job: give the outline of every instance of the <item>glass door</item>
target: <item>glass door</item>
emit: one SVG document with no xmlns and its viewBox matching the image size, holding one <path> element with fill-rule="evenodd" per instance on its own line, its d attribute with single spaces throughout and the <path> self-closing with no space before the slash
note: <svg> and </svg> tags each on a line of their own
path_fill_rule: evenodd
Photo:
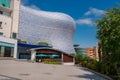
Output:
<svg viewBox="0 0 120 80">
<path fill-rule="evenodd" d="M 4 57 L 11 57 L 11 47 L 5 47 Z"/>
</svg>

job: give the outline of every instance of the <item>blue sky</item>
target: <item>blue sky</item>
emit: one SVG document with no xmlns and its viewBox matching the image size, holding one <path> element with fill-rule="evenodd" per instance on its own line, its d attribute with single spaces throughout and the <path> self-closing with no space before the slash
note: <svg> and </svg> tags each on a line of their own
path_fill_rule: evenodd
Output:
<svg viewBox="0 0 120 80">
<path fill-rule="evenodd" d="M 119 3 L 120 3 L 120 0 L 21 0 L 22 5 L 29 6 L 27 7 L 33 8 L 39 10 L 49 11 L 54 12 L 60 12 L 65 13 L 69 15 L 75 20 L 76 24 L 76 30 L 74 36 L 74 44 L 79 44 L 81 48 L 82 46 L 83 48 L 96 46 L 98 41 L 96 38 L 96 34 L 97 28 L 96 30 L 95 22 L 96 20 L 101 18 L 104 14 L 106 9 L 110 8 L 115 7 L 116 4 Z"/>
</svg>

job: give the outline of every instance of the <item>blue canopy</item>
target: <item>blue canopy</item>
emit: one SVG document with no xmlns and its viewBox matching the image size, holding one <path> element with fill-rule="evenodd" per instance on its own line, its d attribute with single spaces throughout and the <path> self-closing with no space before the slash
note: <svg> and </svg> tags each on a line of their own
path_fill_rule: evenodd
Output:
<svg viewBox="0 0 120 80">
<path fill-rule="evenodd" d="M 18 46 L 31 48 L 35 48 L 42 47 L 51 48 L 51 46 L 40 45 L 30 44 L 19 42 L 18 41 Z"/>
</svg>

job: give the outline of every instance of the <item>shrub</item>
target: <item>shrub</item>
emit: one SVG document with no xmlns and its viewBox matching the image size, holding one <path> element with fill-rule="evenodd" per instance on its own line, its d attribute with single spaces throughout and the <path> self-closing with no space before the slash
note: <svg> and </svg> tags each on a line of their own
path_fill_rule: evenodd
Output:
<svg viewBox="0 0 120 80">
<path fill-rule="evenodd" d="M 61 62 L 55 62 L 45 61 L 42 63 L 47 64 L 61 64 Z"/>
<path fill-rule="evenodd" d="M 99 62 L 88 57 L 86 57 L 81 54 L 77 54 L 75 58 L 76 61 L 75 62 L 81 66 L 86 67 L 88 68 L 96 71 L 109 76 L 115 79 L 116 80 L 120 80 L 120 63 L 113 63 L 109 61 L 104 62 L 102 61 L 103 62 L 99 61 Z"/>
</svg>

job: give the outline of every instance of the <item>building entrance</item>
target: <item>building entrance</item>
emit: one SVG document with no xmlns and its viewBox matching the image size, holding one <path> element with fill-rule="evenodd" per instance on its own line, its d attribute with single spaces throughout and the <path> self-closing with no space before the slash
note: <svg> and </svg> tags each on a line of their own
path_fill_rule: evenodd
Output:
<svg viewBox="0 0 120 80">
<path fill-rule="evenodd" d="M 0 46 L 0 57 L 13 57 L 14 48 L 12 47 L 10 47 Z"/>
<path fill-rule="evenodd" d="M 5 47 L 4 56 L 5 57 L 11 57 L 11 53 L 12 51 L 10 47 Z"/>
<path fill-rule="evenodd" d="M 0 41 L 0 57 L 13 57 L 14 51 L 14 46 L 16 45 L 13 44 Z"/>
</svg>

